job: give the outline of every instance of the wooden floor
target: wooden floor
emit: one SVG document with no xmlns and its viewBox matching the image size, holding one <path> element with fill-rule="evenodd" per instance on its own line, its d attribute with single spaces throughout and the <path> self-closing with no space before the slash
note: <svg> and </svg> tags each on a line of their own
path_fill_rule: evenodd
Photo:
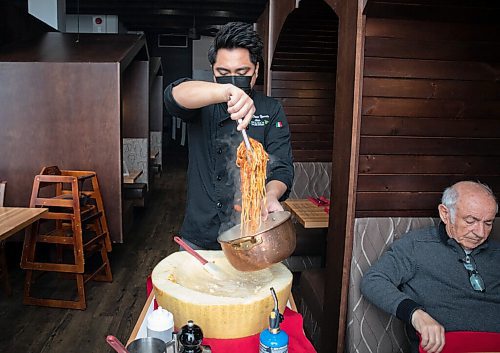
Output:
<svg viewBox="0 0 500 353">
<path fill-rule="evenodd" d="M 156 179 L 147 209 L 137 213 L 132 231 L 125 236 L 124 244 L 115 244 L 110 257 L 114 279 L 112 283 L 89 282 L 86 287 L 87 307 L 86 311 L 46 308 L 22 305 L 24 274 L 18 266 L 21 248 L 19 244 L 7 244 L 9 266 L 13 295 L 9 298 L 0 289 L 0 353 L 87 353 L 114 352 L 105 342 L 106 335 L 111 334 L 117 336 L 122 342 L 126 342 L 138 317 L 146 299 L 146 278 L 159 261 L 178 248 L 172 240 L 172 235 L 179 230 L 183 216 L 185 203 L 186 159 L 184 150 L 177 154 L 168 156 L 162 177 Z"/>
</svg>

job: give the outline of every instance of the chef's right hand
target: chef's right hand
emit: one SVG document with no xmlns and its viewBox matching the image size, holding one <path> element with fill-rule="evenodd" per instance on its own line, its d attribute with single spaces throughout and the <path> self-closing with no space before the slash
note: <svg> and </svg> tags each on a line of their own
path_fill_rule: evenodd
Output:
<svg viewBox="0 0 500 353">
<path fill-rule="evenodd" d="M 249 96 L 241 89 L 231 84 L 227 84 L 227 95 L 229 98 L 227 103 L 228 107 L 228 112 L 230 115 L 231 119 L 237 121 L 238 119 L 242 119 L 242 123 L 238 124 L 237 130 L 240 131 L 246 128 L 250 122 L 256 110 L 254 104 L 253 99 Z"/>
<path fill-rule="evenodd" d="M 411 322 L 413 326 L 420 335 L 421 337 L 420 344 L 423 349 L 429 353 L 439 353 L 443 348 L 445 344 L 445 332 L 444 327 L 435 320 L 427 313 L 421 309 L 417 309 L 412 315 Z"/>
</svg>

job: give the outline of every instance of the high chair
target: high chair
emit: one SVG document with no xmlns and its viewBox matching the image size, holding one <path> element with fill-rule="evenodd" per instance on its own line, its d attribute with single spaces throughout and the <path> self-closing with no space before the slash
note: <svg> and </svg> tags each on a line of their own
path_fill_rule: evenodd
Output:
<svg viewBox="0 0 500 353">
<path fill-rule="evenodd" d="M 30 202 L 30 207 L 46 207 L 50 210 L 43 215 L 39 223 L 33 226 L 31 230 L 26 233 L 22 254 L 21 267 L 26 270 L 24 294 L 24 303 L 28 304 L 53 307 L 79 309 L 85 309 L 86 305 L 84 285 L 89 280 L 112 282 L 111 268 L 107 254 L 112 248 L 96 174 L 91 171 L 80 171 L 60 170 L 55 166 L 43 168 L 40 174 L 35 176 Z M 67 275 L 61 277 L 73 277 L 76 281 L 77 296 L 76 300 L 41 298 L 35 297 L 32 293 L 34 283 L 42 279 L 45 272 L 53 272 Z M 100 254 L 102 263 L 95 269 L 89 272 L 84 261 L 93 254 Z M 48 254 L 36 250 L 43 244 L 50 250 L 56 250 Z M 92 182 L 86 189 L 84 184 L 88 179 Z"/>
</svg>

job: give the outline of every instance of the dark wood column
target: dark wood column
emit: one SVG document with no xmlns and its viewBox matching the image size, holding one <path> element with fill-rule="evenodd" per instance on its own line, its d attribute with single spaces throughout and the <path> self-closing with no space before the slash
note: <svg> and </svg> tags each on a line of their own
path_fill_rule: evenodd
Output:
<svg viewBox="0 0 500 353">
<path fill-rule="evenodd" d="M 354 222 L 356 180 L 357 173 L 360 112 L 359 114 L 360 95 L 362 51 L 362 33 L 364 25 L 360 9 L 363 2 L 350 0 L 338 1 L 327 1 L 335 10 L 339 18 L 339 39 L 334 124 L 332 185 L 333 205 L 331 209 L 327 242 L 327 256 L 324 311 L 321 332 L 320 353 L 343 352 L 346 323 L 347 296 L 352 246 L 352 229 Z"/>
</svg>

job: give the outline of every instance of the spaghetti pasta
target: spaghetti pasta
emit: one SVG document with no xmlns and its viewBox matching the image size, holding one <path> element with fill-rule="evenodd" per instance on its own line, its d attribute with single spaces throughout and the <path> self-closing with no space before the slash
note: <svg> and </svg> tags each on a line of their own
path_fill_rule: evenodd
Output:
<svg viewBox="0 0 500 353">
<path fill-rule="evenodd" d="M 265 187 L 267 162 L 269 158 L 261 143 L 249 137 L 250 144 L 253 151 L 248 153 L 244 142 L 241 142 L 237 150 L 236 164 L 240 169 L 241 186 L 240 187 L 242 196 L 241 229 L 241 236 L 254 234 L 259 227 L 261 222 L 261 208 L 265 206 L 265 201 L 266 191 Z"/>
</svg>

